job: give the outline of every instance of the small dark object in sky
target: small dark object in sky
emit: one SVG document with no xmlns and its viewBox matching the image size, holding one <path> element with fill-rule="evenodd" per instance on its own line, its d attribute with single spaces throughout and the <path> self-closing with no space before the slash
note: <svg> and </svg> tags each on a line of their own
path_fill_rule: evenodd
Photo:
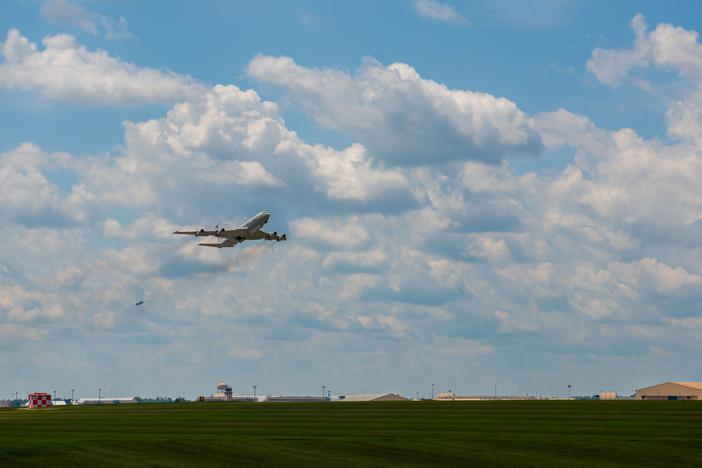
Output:
<svg viewBox="0 0 702 468">
<path fill-rule="evenodd" d="M 143 304 L 145 302 L 142 300 L 138 302 L 134 305 L 138 306 Z"/>
</svg>

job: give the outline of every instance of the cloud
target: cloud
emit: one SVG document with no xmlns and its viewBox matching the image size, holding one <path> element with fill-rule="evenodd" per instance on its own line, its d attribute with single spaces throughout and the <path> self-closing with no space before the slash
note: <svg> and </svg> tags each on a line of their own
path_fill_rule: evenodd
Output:
<svg viewBox="0 0 702 468">
<path fill-rule="evenodd" d="M 163 118 L 134 123 L 126 122 L 124 154 L 105 160 L 99 157 L 80 161 L 80 170 L 85 176 L 85 186 L 103 202 L 128 206 L 149 207 L 167 198 L 177 207 L 201 205 L 224 212 L 232 210 L 232 203 L 257 213 L 262 205 L 272 209 L 295 200 L 299 203 L 320 209 L 352 210 L 360 208 L 367 211 L 409 209 L 417 204 L 404 174 L 397 170 L 386 169 L 375 163 L 363 145 L 355 144 L 342 150 L 306 143 L 286 127 L 275 103 L 262 100 L 253 90 L 242 90 L 234 86 L 217 85 L 199 96 L 175 105 Z M 219 219 L 225 223 L 233 220 Z"/>
<path fill-rule="evenodd" d="M 95 212 L 95 199 L 82 184 L 76 184 L 68 191 L 62 189 L 48 178 L 46 172 L 47 168 L 57 168 L 65 164 L 67 155 L 46 153 L 36 145 L 27 143 L 0 155 L 0 211 L 5 219 L 28 226 L 68 226 L 90 220 Z"/>
<path fill-rule="evenodd" d="M 289 57 L 258 56 L 249 63 L 247 70 L 249 76 L 261 82 L 278 86 L 286 90 L 291 98 L 322 125 L 341 131 L 361 140 L 375 156 L 390 164 L 441 164 L 448 161 L 469 160 L 497 163 L 507 156 L 538 153 L 541 148 L 541 140 L 530 118 L 519 109 L 514 102 L 485 93 L 449 89 L 444 85 L 421 77 L 411 65 L 395 63 L 385 67 L 376 61 L 367 59 L 354 76 L 339 70 L 302 67 Z"/>
<path fill-rule="evenodd" d="M 13 29 L 8 32 L 6 41 L 0 44 L 0 52 L 5 59 L 0 65 L 0 87 L 39 92 L 43 98 L 95 105 L 134 105 L 156 102 L 171 102 L 194 96 L 202 92 L 202 87 L 189 77 L 125 62 L 111 56 L 105 51 L 90 51 L 76 43 L 74 37 L 69 35 L 46 36 L 43 40 L 44 49 L 40 50 L 17 30 Z"/>
<path fill-rule="evenodd" d="M 409 185 L 404 175 L 400 171 L 386 170 L 379 170 L 373 167 L 373 162 L 363 146 L 356 144 L 341 152 L 321 147 L 314 148 L 315 157 L 312 162 L 314 175 L 325 181 L 325 192 L 329 198 L 344 201 L 352 201 L 363 202 L 370 199 L 377 200 L 383 200 L 389 205 L 412 204 Z"/>
<path fill-rule="evenodd" d="M 587 63 L 588 69 L 602 82 L 611 86 L 619 84 L 629 76 L 629 72 L 633 69 L 653 65 L 658 67 L 678 70 L 683 75 L 699 81 L 702 76 L 702 45 L 698 41 L 698 33 L 664 23 L 659 24 L 653 31 L 648 32 L 644 17 L 638 13 L 631 21 L 631 27 L 635 35 L 635 41 L 633 47 L 629 49 L 595 49 Z"/>
<path fill-rule="evenodd" d="M 360 246 L 367 242 L 370 238 L 368 231 L 362 226 L 358 219 L 353 218 L 346 221 L 336 220 L 324 220 L 304 218 L 296 220 L 291 223 L 291 227 L 295 235 L 303 239 L 308 239 L 338 247 L 355 247 Z"/>
<path fill-rule="evenodd" d="M 692 86 L 692 90 L 685 90 L 684 99 L 680 99 L 679 95 L 672 95 L 666 115 L 668 122 L 668 134 L 672 137 L 693 143 L 698 147 L 702 147 L 702 138 L 698 130 L 702 125 L 702 113 L 700 109 L 702 102 L 702 45 L 699 41 L 699 34 L 695 31 L 691 31 L 665 23 L 658 24 L 651 32 L 648 28 L 642 14 L 637 14 L 631 21 L 631 27 L 634 32 L 635 39 L 632 48 L 614 49 L 595 49 L 587 63 L 588 70 L 594 74 L 600 82 L 610 86 L 617 86 L 628 80 L 638 84 L 650 92 L 653 85 L 642 78 L 630 76 L 633 70 L 638 69 L 644 70 L 653 67 L 665 70 L 674 70 Z"/>
<path fill-rule="evenodd" d="M 228 162 L 215 163 L 213 170 L 200 175 L 201 181 L 226 184 L 234 183 L 246 186 L 280 186 L 285 184 L 282 181 L 272 175 L 257 161 L 226 161 Z"/>
<path fill-rule="evenodd" d="M 416 12 L 422 17 L 439 21 L 452 24 L 469 24 L 468 20 L 463 16 L 457 12 L 453 6 L 448 4 L 432 0 L 413 0 L 413 6 Z"/>
<path fill-rule="evenodd" d="M 0 324 L 0 336 L 4 342 L 18 340 L 16 341 L 25 340 L 40 340 L 46 336 L 46 332 L 39 330 L 31 326 L 24 326 L 12 324 Z"/>
<path fill-rule="evenodd" d="M 148 215 L 134 221 L 127 226 L 122 226 L 120 222 L 112 218 L 106 219 L 103 223 L 103 231 L 106 236 L 117 237 L 128 239 L 136 239 L 140 237 L 144 237 L 151 236 L 165 239 L 170 238 L 174 230 L 175 226 L 164 219 Z"/>
<path fill-rule="evenodd" d="M 27 290 L 17 285 L 0 287 L 0 312 L 5 320 L 20 322 L 27 322 L 39 319 L 50 320 L 61 319 L 64 315 L 64 310 L 58 302 L 56 296 L 52 294 L 47 294 L 37 290 Z"/>
<path fill-rule="evenodd" d="M 693 315 L 702 315 L 702 295 L 699 290 L 702 285 L 702 275 L 691 273 L 681 267 L 672 267 L 661 262 L 654 258 L 643 258 L 636 262 L 626 263 L 617 263 L 612 266 L 612 270 L 617 277 L 641 297 L 660 303 L 665 307 L 671 308 L 668 314 L 675 315 L 680 314 L 682 306 L 686 306 L 682 310 L 693 311 Z"/>
<path fill-rule="evenodd" d="M 278 380 L 293 387 L 311 375 L 332 375 L 339 388 L 381 380 L 399 386 L 415 366 L 448 376 L 473 356 L 473 374 L 489 380 L 496 360 L 519 353 L 522 363 L 500 368 L 542 382 L 553 369 L 584 369 L 596 365 L 615 376 L 622 362 L 645 369 L 654 361 L 662 365 L 699 351 L 696 339 L 700 312 L 702 203 L 697 195 L 702 179 L 700 148 L 692 134 L 702 127 L 695 118 L 686 119 L 687 133 L 672 140 L 645 138 L 629 128 L 606 130 L 588 117 L 561 108 L 528 117 L 509 101 L 447 87 L 410 73 L 408 68 L 370 64 L 356 74 L 300 67 L 290 59 L 254 58 L 255 75 L 282 67 L 274 82 L 290 75 L 291 94 L 313 118 L 358 138 L 342 148 L 316 144 L 289 128 L 277 103 L 234 85 L 217 85 L 184 98 L 157 117 L 123 123 L 124 142 L 107 153 L 82 155 L 50 152 L 30 142 L 0 154 L 0 236 L 0 335 L 26 336 L 3 348 L 3 359 L 13 363 L 49 341 L 76 366 L 94 365 L 81 358 L 86 348 L 135 376 L 134 391 L 151 388 L 161 369 L 176 366 L 199 382 L 209 379 L 211 355 L 228 356 L 218 372 L 257 377 L 251 361 L 263 357 Z M 194 239 L 171 236 L 174 227 L 234 226 L 262 208 L 274 213 L 266 229 L 290 232 L 287 243 L 246 243 L 234 249 L 203 249 Z M 557 152 L 572 156 L 562 169 L 517 171 L 511 156 L 531 138 L 545 159 Z M 452 148 L 473 148 L 459 157 L 446 149 L 406 159 L 405 146 L 429 147 L 450 129 L 478 117 L 486 122 L 457 133 Z M 391 115 L 405 112 L 422 125 L 434 119 L 442 122 L 425 133 L 392 132 Z M 34 45 L 17 34 L 6 62 L 37 53 Z M 498 149 L 480 159 L 474 149 L 485 140 Z M 499 135 L 524 130 L 525 139 L 506 144 Z M 676 41 L 671 57 L 696 49 L 684 41 Z M 485 106 L 459 107 L 477 96 Z M 346 107 L 346 116 L 333 104 L 336 98 Z M 668 119 L 669 131 L 683 120 Z M 186 391 L 202 393 L 201 382 Z M 148 364 L 137 357 L 149 353 Z"/>
<path fill-rule="evenodd" d="M 466 248 L 469 254 L 480 259 L 491 262 L 503 262 L 509 260 L 511 257 L 508 245 L 507 244 L 504 239 L 494 239 L 493 237 L 485 235 L 479 235 L 475 237 L 475 240 Z"/>
<path fill-rule="evenodd" d="M 134 36 L 128 29 L 126 18 L 120 16 L 118 20 L 90 11 L 83 5 L 66 0 L 47 0 L 42 5 L 41 12 L 44 19 L 54 24 L 76 28 L 95 36 L 102 34 L 109 40 L 124 39 L 133 38 Z"/>
<path fill-rule="evenodd" d="M 341 271 L 345 272 L 376 271 L 386 263 L 388 258 L 384 251 L 379 249 L 363 252 L 332 252 L 323 259 L 322 266 L 328 270 Z"/>
<path fill-rule="evenodd" d="M 320 20 L 318 16 L 308 11 L 303 11 L 298 14 L 297 21 L 301 26 L 313 29 L 318 29 L 320 22 Z"/>
<path fill-rule="evenodd" d="M 481 25 L 495 23 L 519 28 L 542 29 L 550 29 L 566 26 L 577 14 L 578 6 L 582 4 L 581 0 L 535 0 L 528 2 L 517 0 L 477 0 L 471 3 L 471 16 L 481 19 Z"/>
</svg>

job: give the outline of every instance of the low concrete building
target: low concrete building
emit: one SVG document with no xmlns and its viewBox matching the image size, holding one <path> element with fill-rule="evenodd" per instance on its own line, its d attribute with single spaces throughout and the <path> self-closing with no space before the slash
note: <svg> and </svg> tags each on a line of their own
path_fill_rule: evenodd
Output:
<svg viewBox="0 0 702 468">
<path fill-rule="evenodd" d="M 276 396 L 266 396 L 265 399 L 266 402 L 325 402 L 330 400 L 326 397 L 314 396 L 293 396 L 280 395 Z"/>
<path fill-rule="evenodd" d="M 74 403 L 79 405 L 88 404 L 123 404 L 138 403 L 139 399 L 136 397 L 102 397 L 98 398 L 83 398 L 79 399 Z"/>
<path fill-rule="evenodd" d="M 534 400 L 541 399 L 534 396 L 519 396 L 501 395 L 497 396 L 491 395 L 457 395 L 453 392 L 447 392 L 443 393 L 439 393 L 434 400 L 441 401 L 484 401 L 507 400 Z"/>
<path fill-rule="evenodd" d="M 266 397 L 262 396 L 258 396 L 254 398 L 253 396 L 239 395 L 234 395 L 230 398 L 226 399 L 219 397 L 213 397 L 199 396 L 196 401 L 199 402 L 207 402 L 211 403 L 224 402 L 229 402 L 233 403 L 240 402 L 255 402 L 266 401 Z"/>
<path fill-rule="evenodd" d="M 598 397 L 599 400 L 615 400 L 617 399 L 617 395 L 616 391 L 601 391 Z"/>
<path fill-rule="evenodd" d="M 702 400 L 702 382 L 667 382 L 655 385 L 636 390 L 635 395 L 635 399 L 640 400 Z"/>
<path fill-rule="evenodd" d="M 379 394 L 363 394 L 341 395 L 338 396 L 337 401 L 351 402 L 390 401 L 407 401 L 408 399 L 401 396 L 397 394 L 389 393 L 383 393 Z"/>
<path fill-rule="evenodd" d="M 265 397 L 260 396 L 246 395 L 232 395 L 229 399 L 228 401 L 237 402 L 256 402 L 261 401 Z"/>
</svg>

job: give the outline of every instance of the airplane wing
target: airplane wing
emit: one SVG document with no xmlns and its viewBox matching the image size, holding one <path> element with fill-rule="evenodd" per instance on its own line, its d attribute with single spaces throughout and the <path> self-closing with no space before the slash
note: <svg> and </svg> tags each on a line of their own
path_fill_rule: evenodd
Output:
<svg viewBox="0 0 702 468">
<path fill-rule="evenodd" d="M 240 240 L 233 238 L 229 238 L 224 241 L 225 242 L 217 243 L 199 243 L 198 245 L 209 247 L 223 248 L 224 247 L 232 247 L 239 243 L 243 241 L 244 240 Z"/>
<path fill-rule="evenodd" d="M 269 233 L 259 230 L 251 234 L 246 238 L 252 240 L 257 240 L 262 239 L 267 240 L 284 241 L 288 239 L 285 233 L 281 236 L 278 235 L 277 232 Z"/>
<path fill-rule="evenodd" d="M 172 233 L 175 234 L 190 235 L 199 236 L 212 236 L 218 233 L 218 231 L 214 230 L 209 231 L 202 229 L 198 230 L 190 231 L 176 231 Z"/>
<path fill-rule="evenodd" d="M 214 236 L 224 238 L 244 238 L 248 235 L 248 231 L 244 229 L 233 229 L 227 230 L 222 228 L 217 230 L 206 230 L 204 229 L 188 231 L 174 231 L 173 234 L 190 235 L 199 236 L 203 237 Z"/>
</svg>

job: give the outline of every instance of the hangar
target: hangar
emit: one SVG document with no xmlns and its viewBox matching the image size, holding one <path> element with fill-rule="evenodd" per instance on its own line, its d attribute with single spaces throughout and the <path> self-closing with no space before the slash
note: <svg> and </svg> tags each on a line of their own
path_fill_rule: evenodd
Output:
<svg viewBox="0 0 702 468">
<path fill-rule="evenodd" d="M 640 400 L 702 400 L 702 382 L 667 382 L 655 385 L 636 390 L 635 395 L 635 399 Z"/>
<path fill-rule="evenodd" d="M 397 394 L 389 393 L 385 393 L 383 394 L 366 394 L 344 395 L 339 395 L 338 401 L 356 402 L 375 401 L 406 401 L 407 399 Z"/>
</svg>

